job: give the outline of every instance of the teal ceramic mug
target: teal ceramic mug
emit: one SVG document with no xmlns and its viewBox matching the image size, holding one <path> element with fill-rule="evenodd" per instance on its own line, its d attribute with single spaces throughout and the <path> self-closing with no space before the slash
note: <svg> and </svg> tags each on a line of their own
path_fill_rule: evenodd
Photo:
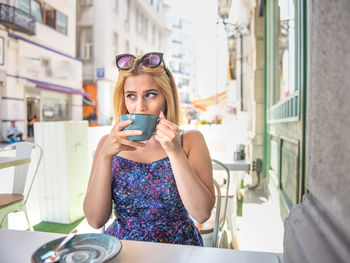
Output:
<svg viewBox="0 0 350 263">
<path fill-rule="evenodd" d="M 124 130 L 142 130 L 142 134 L 141 135 L 131 136 L 128 137 L 129 140 L 138 141 L 144 141 L 150 139 L 151 136 L 155 134 L 155 128 L 158 123 L 160 119 L 153 115 L 145 114 L 128 114 L 124 115 L 120 115 L 120 121 L 132 120 L 132 123 L 123 129 Z"/>
</svg>

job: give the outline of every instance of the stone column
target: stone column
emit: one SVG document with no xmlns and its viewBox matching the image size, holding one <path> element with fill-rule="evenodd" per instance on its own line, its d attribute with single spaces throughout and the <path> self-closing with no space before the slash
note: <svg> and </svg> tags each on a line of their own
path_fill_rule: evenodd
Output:
<svg viewBox="0 0 350 263">
<path fill-rule="evenodd" d="M 301 262 L 308 263 L 349 262 L 350 254 L 350 200 L 349 196 L 350 182 L 350 142 L 349 138 L 350 130 L 349 105 L 350 91 L 349 87 L 350 79 L 350 45 L 350 25 L 349 20 L 350 4 L 348 0 L 331 1 L 325 0 L 311 0 L 308 7 L 309 15 L 308 76 L 307 93 L 307 127 L 306 131 L 307 147 L 306 180 L 308 193 L 303 197 L 303 201 L 291 210 L 285 222 L 284 255 L 283 262 L 288 263 Z"/>
<path fill-rule="evenodd" d="M 259 16 L 259 12 L 256 0 L 252 0 L 250 4 L 251 13 L 250 34 L 250 49 L 251 81 L 250 87 L 251 89 L 251 107 L 250 111 L 252 139 L 250 152 L 251 160 L 254 161 L 258 158 L 263 160 L 263 148 L 264 126 L 264 55 L 264 18 Z M 254 171 L 253 174 L 253 180 L 252 184 L 255 185 L 257 178 Z"/>
</svg>

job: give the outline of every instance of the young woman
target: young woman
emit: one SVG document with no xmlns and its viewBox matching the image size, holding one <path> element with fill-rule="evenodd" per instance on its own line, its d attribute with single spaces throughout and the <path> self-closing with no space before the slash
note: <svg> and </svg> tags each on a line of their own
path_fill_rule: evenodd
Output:
<svg viewBox="0 0 350 263">
<path fill-rule="evenodd" d="M 114 94 L 114 111 L 116 123 L 109 134 L 102 137 L 98 145 L 93 162 L 87 191 L 84 202 L 84 211 L 89 224 L 95 228 L 100 228 L 107 222 L 111 214 L 113 201 L 116 218 L 112 225 L 107 228 L 106 233 L 121 239 L 137 240 L 194 245 L 203 245 L 202 238 L 191 217 L 202 223 L 209 218 L 215 199 L 210 156 L 204 138 L 199 131 L 182 131 L 178 128 L 181 116 L 177 89 L 171 72 L 164 64 L 162 53 L 153 52 L 137 58 L 129 53 L 117 56 L 117 66 L 119 70 L 119 75 Z M 128 136 L 139 135 L 142 131 L 134 130 L 122 130 L 132 121 L 119 121 L 119 116 L 127 113 L 149 114 L 157 116 L 161 119 L 156 127 L 156 133 L 147 141 L 134 141 L 128 140 Z"/>
</svg>

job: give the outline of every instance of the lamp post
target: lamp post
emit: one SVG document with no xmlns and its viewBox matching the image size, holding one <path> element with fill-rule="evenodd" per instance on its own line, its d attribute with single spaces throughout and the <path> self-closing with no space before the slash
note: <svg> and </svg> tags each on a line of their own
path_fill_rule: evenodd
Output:
<svg viewBox="0 0 350 263">
<path fill-rule="evenodd" d="M 245 28 L 243 26 L 231 24 L 232 23 L 226 23 L 226 31 L 229 35 L 228 40 L 228 46 L 229 54 L 230 58 L 234 59 L 234 64 L 238 59 L 239 61 L 239 74 L 237 78 L 236 74 L 236 70 L 234 70 L 235 76 L 231 79 L 235 79 L 239 81 L 239 88 L 240 106 L 240 110 L 242 111 L 244 110 L 243 95 L 243 37 Z M 239 41 L 239 45 L 237 47 L 237 45 L 238 40 Z M 234 69 L 236 69 L 236 65 L 234 65 Z"/>
<path fill-rule="evenodd" d="M 228 38 L 228 45 L 229 51 L 235 51 L 236 47 L 235 46 L 236 42 L 235 39 L 236 39 L 234 35 L 230 35 Z"/>
<path fill-rule="evenodd" d="M 226 26 L 225 21 L 229 16 L 230 11 L 232 3 L 232 0 L 218 0 L 218 14 L 221 19 L 222 17 L 223 23 L 225 26 L 225 32 L 226 30 Z M 217 88 L 216 89 L 215 100 L 217 105 L 218 98 L 217 89 Z M 218 35 L 218 31 L 219 19 L 218 17 L 217 26 L 217 33 Z M 218 84 L 218 80 L 216 82 L 216 87 Z M 218 78 L 218 72 L 217 72 L 216 77 Z M 216 65 L 217 70 L 218 70 L 218 65 Z M 218 52 L 218 48 L 217 47 L 217 52 Z M 218 56 L 218 54 L 217 53 L 217 58 Z"/>
<path fill-rule="evenodd" d="M 247 26 L 226 22 L 226 20 L 229 16 L 230 9 L 232 4 L 232 0 L 218 0 L 218 13 L 222 20 L 225 27 L 225 30 L 228 36 L 228 45 L 230 56 L 231 57 L 233 51 L 237 55 L 236 47 L 232 46 L 237 44 L 237 37 L 239 36 L 240 43 L 239 47 L 240 73 L 239 81 L 240 83 L 240 109 L 242 110 L 244 109 L 243 104 L 243 45 L 243 35 L 245 35 L 248 29 Z"/>
<path fill-rule="evenodd" d="M 223 20 L 225 24 L 225 18 L 226 20 L 229 16 L 230 9 L 232 4 L 232 0 L 218 0 L 218 13 L 219 15 Z"/>
<path fill-rule="evenodd" d="M 235 36 L 234 35 L 230 35 L 228 38 L 227 42 L 229 54 L 229 58 L 230 74 L 232 80 L 235 80 L 236 78 L 236 64 L 235 66 L 236 60 L 236 55 L 237 41 Z"/>
</svg>

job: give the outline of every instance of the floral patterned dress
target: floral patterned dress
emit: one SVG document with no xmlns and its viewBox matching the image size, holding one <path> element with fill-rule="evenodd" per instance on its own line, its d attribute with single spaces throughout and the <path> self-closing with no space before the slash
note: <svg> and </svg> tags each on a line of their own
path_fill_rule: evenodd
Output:
<svg viewBox="0 0 350 263">
<path fill-rule="evenodd" d="M 157 242 L 191 245 L 203 246 L 203 241 L 199 231 L 190 217 L 182 202 L 177 189 L 174 177 L 169 159 L 166 157 L 151 163 L 143 163 L 129 160 L 119 156 L 113 157 L 112 180 L 112 198 L 114 203 L 116 219 L 108 228 L 105 233 L 116 237 L 120 239 Z"/>
</svg>

